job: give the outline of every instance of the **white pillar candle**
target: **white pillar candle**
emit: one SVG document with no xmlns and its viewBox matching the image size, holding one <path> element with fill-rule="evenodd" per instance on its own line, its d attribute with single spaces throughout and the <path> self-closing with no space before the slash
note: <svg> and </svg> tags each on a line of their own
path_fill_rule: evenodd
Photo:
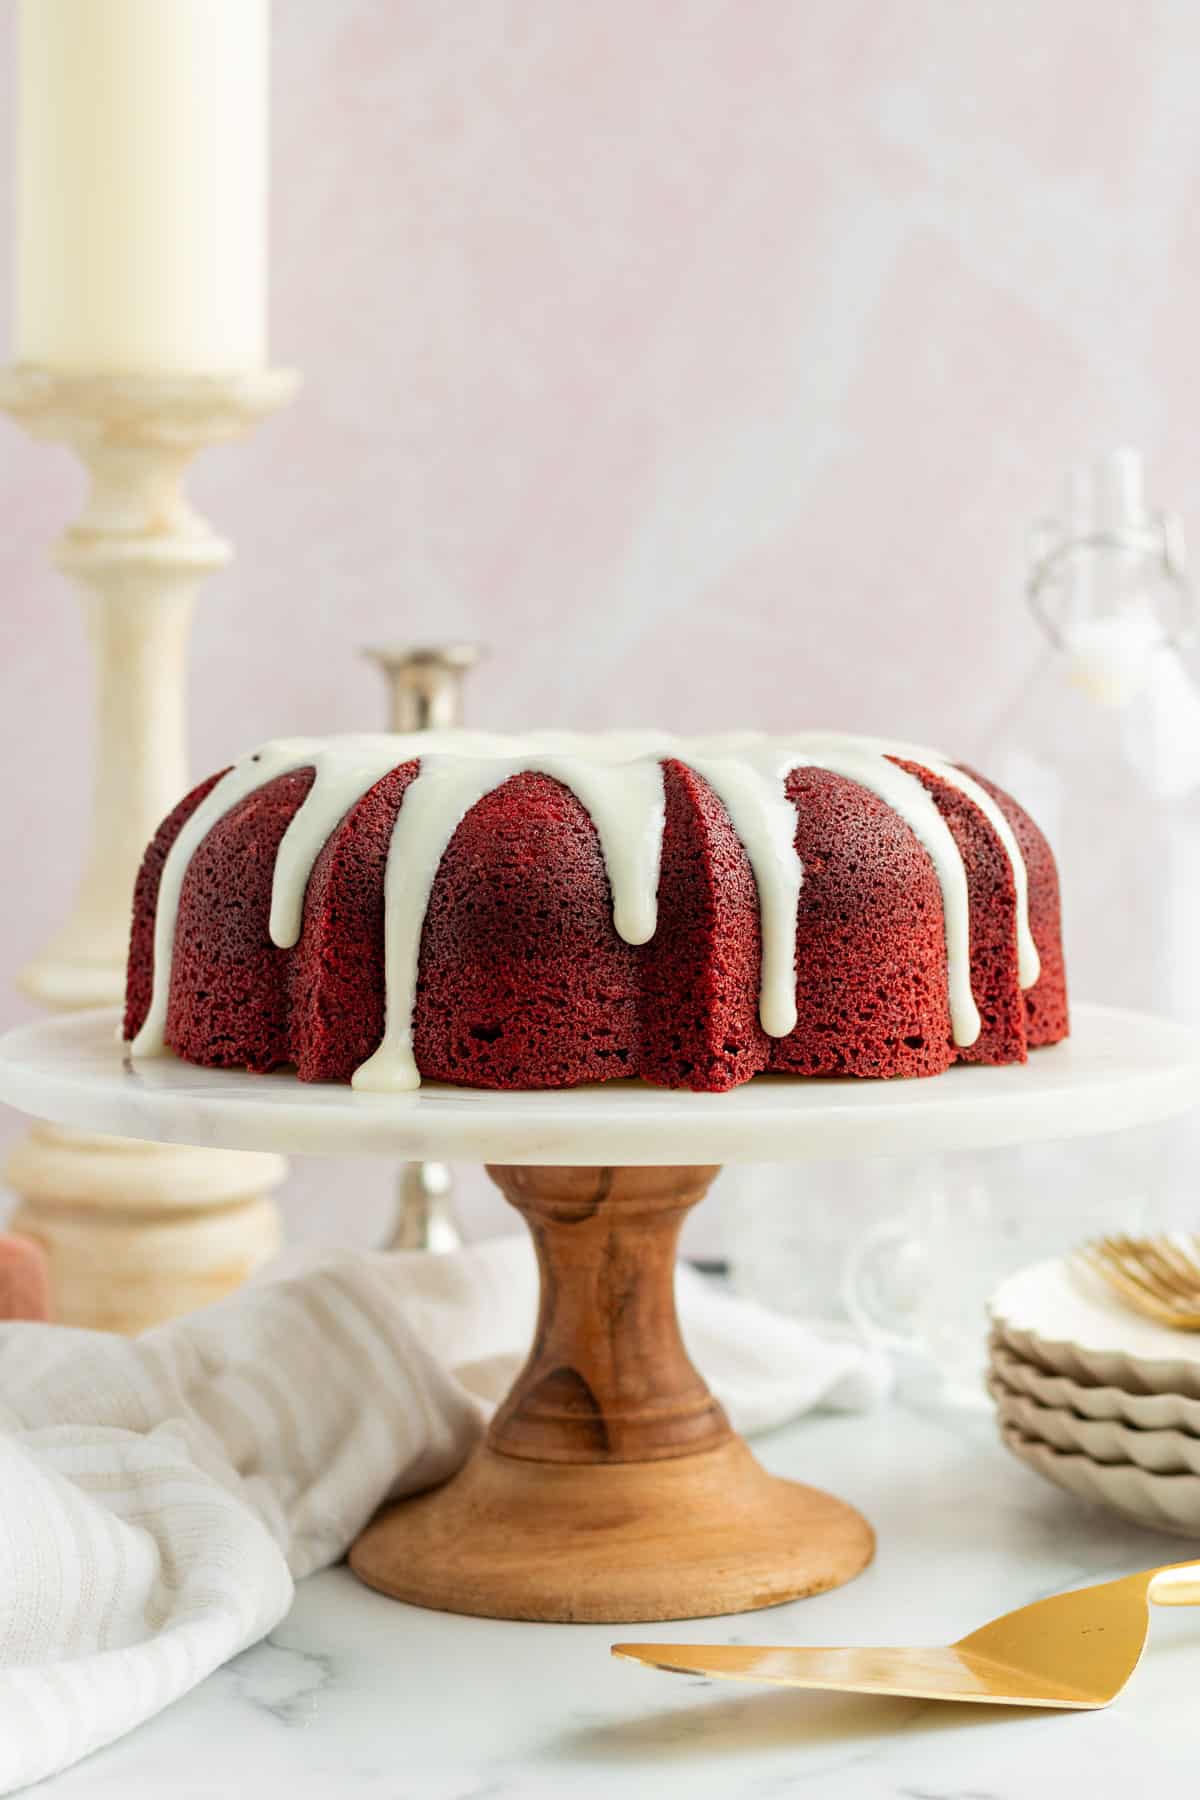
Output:
<svg viewBox="0 0 1200 1800">
<path fill-rule="evenodd" d="M 63 370 L 160 374 L 228 373 L 263 365 L 266 351 L 268 0 L 19 0 L 17 72 L 17 149 L 16 360 Z"/>
</svg>

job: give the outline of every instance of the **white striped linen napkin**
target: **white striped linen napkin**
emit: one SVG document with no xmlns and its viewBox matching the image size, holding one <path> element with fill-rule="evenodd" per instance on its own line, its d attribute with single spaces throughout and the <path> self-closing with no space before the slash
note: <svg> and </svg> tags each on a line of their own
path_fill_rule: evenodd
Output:
<svg viewBox="0 0 1200 1800">
<path fill-rule="evenodd" d="M 287 1267 L 215 1305 L 131 1339 L 34 1323 L 0 1324 L 0 1794 L 43 1778 L 123 1735 L 271 1629 L 289 1609 L 296 1580 L 338 1559 L 381 1501 L 442 1481 L 463 1461 L 520 1360 L 535 1318 L 536 1272 L 529 1240 L 506 1237 L 447 1256 L 334 1253 Z M 740 1430 L 764 1429 L 820 1404 L 855 1410 L 882 1399 L 888 1380 L 881 1358 L 848 1342 L 824 1343 L 805 1327 L 729 1296 L 681 1268 L 678 1299 L 690 1348 Z"/>
</svg>

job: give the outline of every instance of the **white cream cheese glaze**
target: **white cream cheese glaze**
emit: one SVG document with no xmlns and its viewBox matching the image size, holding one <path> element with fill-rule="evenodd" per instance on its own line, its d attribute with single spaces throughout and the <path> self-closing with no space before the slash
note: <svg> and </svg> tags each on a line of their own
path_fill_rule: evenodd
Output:
<svg viewBox="0 0 1200 1800">
<path fill-rule="evenodd" d="M 759 1010 L 761 1027 L 772 1037 L 785 1037 L 796 1027 L 795 972 L 797 908 L 804 871 L 794 846 L 796 814 L 783 789 L 793 758 L 768 746 L 759 751 L 749 747 L 719 756 L 686 753 L 681 759 L 707 782 L 721 802 L 747 854 L 758 890 L 762 952 Z"/>
<path fill-rule="evenodd" d="M 970 1046 L 982 1028 L 970 981 L 970 923 L 966 872 L 953 835 L 922 782 L 891 759 L 910 761 L 959 791 L 984 814 L 1010 862 L 1014 882 L 1019 980 L 1028 989 L 1039 979 L 1038 953 L 1030 931 L 1027 873 L 1015 835 L 988 792 L 939 753 L 901 743 L 827 732 L 775 738 L 749 732 L 686 740 L 651 731 L 586 735 L 547 731 L 513 738 L 451 730 L 415 734 L 276 740 L 240 760 L 217 782 L 182 828 L 163 865 L 155 925 L 153 985 L 148 1013 L 130 1048 L 134 1058 L 163 1053 L 175 929 L 184 880 L 194 854 L 215 822 L 246 797 L 283 774 L 312 769 L 314 778 L 279 847 L 273 877 L 269 936 L 284 949 L 299 942 L 307 884 L 320 852 L 349 810 L 387 773 L 411 759 L 421 762 L 400 806 L 389 849 L 385 881 L 385 1034 L 377 1051 L 353 1076 L 355 1087 L 394 1092 L 419 1085 L 411 1039 L 424 916 L 442 858 L 462 818 L 487 794 L 521 772 L 541 772 L 574 792 L 595 825 L 612 892 L 614 928 L 631 945 L 654 937 L 665 808 L 661 760 L 673 756 L 694 770 L 714 790 L 745 849 L 758 889 L 762 938 L 760 1018 L 767 1035 L 782 1037 L 794 1030 L 797 905 L 804 872 L 795 849 L 796 815 L 783 787 L 789 772 L 811 765 L 844 776 L 879 796 L 905 820 L 930 856 L 942 893 L 952 1031 L 956 1045 Z"/>
</svg>

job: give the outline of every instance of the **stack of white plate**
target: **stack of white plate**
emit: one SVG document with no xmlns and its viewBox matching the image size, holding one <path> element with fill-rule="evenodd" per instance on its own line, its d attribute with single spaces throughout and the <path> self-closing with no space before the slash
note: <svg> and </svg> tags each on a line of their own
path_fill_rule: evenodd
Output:
<svg viewBox="0 0 1200 1800">
<path fill-rule="evenodd" d="M 1064 1259 L 1030 1267 L 1005 1281 L 993 1297 L 988 1385 L 997 1407 L 1003 1441 L 1014 1456 L 1062 1488 L 1156 1529 L 1200 1539 L 1200 1335 L 1168 1329 L 1125 1309 L 1102 1284 Z"/>
</svg>

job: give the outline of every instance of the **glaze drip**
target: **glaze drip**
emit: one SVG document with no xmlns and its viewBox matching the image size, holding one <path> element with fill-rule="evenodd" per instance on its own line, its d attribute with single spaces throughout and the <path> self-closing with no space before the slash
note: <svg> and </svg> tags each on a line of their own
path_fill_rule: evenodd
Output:
<svg viewBox="0 0 1200 1800">
<path fill-rule="evenodd" d="M 421 940 L 428 901 L 445 851 L 466 813 L 488 793 L 519 773 L 542 773 L 570 789 L 590 813 L 601 843 L 612 893 L 615 930 L 631 945 L 651 939 L 656 926 L 658 877 L 665 809 L 661 764 L 649 757 L 623 764 L 598 762 L 589 766 L 575 758 L 533 754 L 526 757 L 492 758 L 434 754 L 423 757 L 419 774 L 406 793 L 389 848 L 385 880 L 385 985 L 387 997 L 385 1033 L 377 1052 L 354 1073 L 353 1086 L 371 1091 L 409 1089 L 420 1085 L 411 1036 Z"/>
<path fill-rule="evenodd" d="M 768 749 L 757 754 L 751 749 L 720 757 L 688 756 L 685 760 L 713 789 L 728 815 L 748 857 L 758 890 L 762 947 L 759 1012 L 762 1029 L 771 1037 L 786 1037 L 796 1026 L 795 974 L 797 906 L 804 873 L 794 846 L 797 819 L 782 785 L 795 762 L 792 756 Z"/>
<path fill-rule="evenodd" d="M 796 813 L 784 790 L 787 775 L 803 766 L 826 769 L 869 789 L 904 818 L 930 857 L 942 893 L 952 1031 L 956 1046 L 967 1047 L 978 1037 L 982 1024 L 971 990 L 969 909 L 966 872 L 953 836 L 922 782 L 893 759 L 913 762 L 963 794 L 983 814 L 1011 863 L 1016 901 L 1018 970 L 1023 989 L 1037 982 L 1040 964 L 1029 926 L 1027 873 L 1016 838 L 996 803 L 981 786 L 935 751 L 883 740 L 825 733 L 773 738 L 749 732 L 682 741 L 657 732 L 595 734 L 537 733 L 518 738 L 453 731 L 275 741 L 241 760 L 217 783 L 182 828 L 163 867 L 155 926 L 153 988 L 147 1016 L 130 1049 L 135 1058 L 163 1053 L 176 922 L 187 868 L 211 827 L 240 801 L 282 775 L 312 769 L 313 782 L 281 841 L 273 876 L 269 934 L 277 946 L 290 949 L 300 940 L 306 890 L 317 858 L 340 822 L 375 784 L 404 762 L 420 761 L 393 826 L 385 879 L 385 1030 L 382 1043 L 352 1077 L 356 1088 L 395 1092 L 420 1085 L 411 1039 L 421 942 L 429 899 L 446 849 L 463 818 L 484 796 L 521 773 L 541 773 L 573 792 L 593 820 L 610 884 L 614 928 L 628 944 L 644 944 L 654 937 L 665 805 L 661 762 L 671 756 L 691 767 L 716 794 L 744 848 L 758 888 L 762 942 L 759 1018 L 768 1036 L 785 1038 L 797 1023 L 795 992 L 797 905 L 804 874 L 795 846 Z"/>
</svg>

